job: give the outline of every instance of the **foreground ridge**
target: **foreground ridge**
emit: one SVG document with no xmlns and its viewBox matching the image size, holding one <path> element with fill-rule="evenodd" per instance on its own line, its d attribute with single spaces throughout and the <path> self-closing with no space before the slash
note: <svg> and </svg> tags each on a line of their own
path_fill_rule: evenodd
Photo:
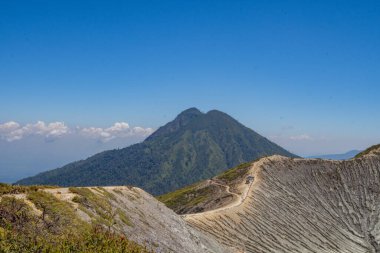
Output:
<svg viewBox="0 0 380 253">
<path fill-rule="evenodd" d="M 171 210 L 144 191 L 136 187 L 119 186 L 109 187 L 96 187 L 62 188 L 35 186 L 31 187 L 0 185 L 0 253 L 8 246 L 19 247 L 13 252 L 36 252 L 34 239 L 38 235 L 41 247 L 51 244 L 45 252 L 58 252 L 65 251 L 70 246 L 70 252 L 149 252 L 218 253 L 228 253 L 232 251 L 217 243 L 214 239 L 191 227 L 182 219 Z M 107 233 L 90 233 L 92 226 Z M 98 248 L 93 245 L 92 239 L 99 243 Z M 26 241 L 32 249 L 25 248 Z M 81 243 L 85 238 L 89 243 Z M 5 246 L 3 239 L 7 239 Z M 22 206 L 22 215 L 19 213 Z M 102 240 L 98 242 L 98 236 Z"/>
<path fill-rule="evenodd" d="M 345 161 L 328 161 L 317 159 L 296 159 L 274 156 L 262 159 L 254 163 L 249 172 L 254 176 L 254 180 L 247 193 L 247 197 L 238 205 L 228 208 L 219 208 L 214 211 L 208 211 L 203 213 L 184 215 L 184 219 L 192 226 L 214 237 L 221 243 L 237 249 L 243 252 L 348 252 L 356 253 L 365 252 L 380 252 L 380 148 L 375 148 L 356 159 Z"/>
</svg>

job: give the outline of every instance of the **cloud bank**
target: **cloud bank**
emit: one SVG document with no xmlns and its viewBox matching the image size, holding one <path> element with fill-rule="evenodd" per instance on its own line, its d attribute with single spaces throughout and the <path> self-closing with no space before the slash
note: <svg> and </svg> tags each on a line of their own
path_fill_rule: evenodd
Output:
<svg viewBox="0 0 380 253">
<path fill-rule="evenodd" d="M 290 136 L 289 139 L 295 141 L 310 141 L 314 140 L 314 138 L 307 134 L 302 134 L 300 135 Z"/>
<path fill-rule="evenodd" d="M 306 141 L 313 141 L 316 139 L 308 134 L 293 135 L 289 136 L 290 135 L 284 135 L 280 134 L 278 135 L 270 135 L 269 138 L 275 141 L 291 141 L 296 142 L 301 141 L 299 142 Z"/>
<path fill-rule="evenodd" d="M 152 128 L 132 127 L 130 127 L 128 123 L 124 122 L 116 122 L 113 126 L 106 128 L 97 128 L 95 127 L 83 128 L 79 130 L 80 134 L 87 137 L 92 138 L 98 139 L 102 141 L 107 141 L 111 140 L 115 138 L 124 138 L 134 136 L 142 136 L 144 137 L 149 135 L 154 132 Z"/>
<path fill-rule="evenodd" d="M 79 127 L 71 128 L 63 122 L 56 122 L 46 123 L 42 121 L 38 121 L 35 123 L 30 123 L 22 125 L 14 121 L 11 121 L 0 124 L 0 139 L 10 142 L 17 141 L 29 136 L 40 136 L 50 141 L 69 135 L 78 135 L 87 138 L 97 139 L 98 140 L 104 142 L 117 138 L 138 137 L 146 137 L 155 131 L 151 128 L 135 127 L 130 127 L 128 123 L 124 122 L 117 122 L 113 125 L 107 128 L 93 127 Z"/>
</svg>

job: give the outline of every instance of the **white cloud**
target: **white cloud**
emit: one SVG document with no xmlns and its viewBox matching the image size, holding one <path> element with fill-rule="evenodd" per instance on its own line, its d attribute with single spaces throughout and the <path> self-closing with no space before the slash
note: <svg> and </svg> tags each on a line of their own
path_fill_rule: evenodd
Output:
<svg viewBox="0 0 380 253">
<path fill-rule="evenodd" d="M 29 123 L 22 126 L 18 122 L 11 121 L 0 124 L 0 138 L 9 142 L 16 141 L 28 136 L 43 136 L 47 140 L 54 140 L 68 134 L 76 134 L 83 137 L 97 139 L 103 142 L 106 142 L 116 138 L 139 137 L 146 137 L 155 131 L 151 128 L 145 128 L 137 126 L 135 127 L 130 127 L 128 123 L 124 122 L 117 122 L 113 125 L 107 128 L 92 127 L 82 128 L 83 127 L 70 128 L 62 122 L 56 122 L 46 123 L 42 121 L 38 121 L 35 123 Z"/>
<path fill-rule="evenodd" d="M 149 128 L 135 127 L 131 128 L 128 123 L 124 122 L 116 122 L 113 126 L 106 128 L 98 128 L 94 127 L 84 128 L 80 129 L 80 134 L 81 134 L 87 137 L 94 138 L 98 139 L 105 142 L 111 140 L 115 138 L 124 138 L 134 136 L 139 136 L 144 137 L 149 135 L 153 132 L 153 128 Z"/>
<path fill-rule="evenodd" d="M 3 124 L 0 124 L 0 133 L 2 132 L 11 131 L 16 129 L 20 127 L 20 126 L 17 122 L 11 121 L 9 122 L 7 122 Z"/>
<path fill-rule="evenodd" d="M 54 122 L 47 124 L 46 123 L 42 121 L 38 121 L 37 123 L 33 124 L 29 124 L 25 125 L 22 129 L 26 135 L 35 135 L 33 134 L 45 136 L 47 138 L 56 138 L 69 133 L 70 131 L 68 127 L 62 122 Z"/>
<path fill-rule="evenodd" d="M 310 141 L 314 139 L 309 135 L 307 134 L 300 134 L 302 135 L 290 136 L 289 138 L 290 140 L 299 141 Z"/>
<path fill-rule="evenodd" d="M 16 122 L 11 121 L 0 125 L 0 138 L 6 140 L 10 142 L 22 139 L 24 137 L 34 135 L 38 135 L 43 136 L 48 139 L 54 139 L 66 134 L 69 133 L 69 128 L 62 122 L 53 122 L 46 125 L 44 121 L 39 121 L 34 124 L 27 124 L 23 126 Z"/>
<path fill-rule="evenodd" d="M 294 142 L 303 141 L 312 141 L 316 140 L 316 139 L 308 134 L 293 135 L 293 136 L 278 134 L 280 135 L 271 135 L 270 134 L 269 139 L 277 141 L 290 141 Z M 319 137 L 318 139 L 320 139 Z"/>
<path fill-rule="evenodd" d="M 22 135 L 19 131 L 20 125 L 16 122 L 12 121 L 1 124 L 0 125 L 0 135 L 1 139 L 5 139 L 8 141 L 12 141 L 16 140 L 21 139 Z"/>
</svg>

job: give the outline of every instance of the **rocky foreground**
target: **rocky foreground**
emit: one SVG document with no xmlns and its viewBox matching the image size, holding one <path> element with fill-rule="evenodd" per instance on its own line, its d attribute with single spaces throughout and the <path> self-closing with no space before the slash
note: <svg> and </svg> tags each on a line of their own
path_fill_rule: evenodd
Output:
<svg viewBox="0 0 380 253">
<path fill-rule="evenodd" d="M 20 188 L 26 193 L 11 193 L 0 195 L 1 204 L 10 203 L 9 207 L 2 206 L 4 211 L 9 210 L 14 206 L 12 198 L 27 204 L 34 215 L 42 223 L 52 223 L 45 228 L 58 227 L 49 231 L 54 235 L 66 237 L 68 232 L 73 233 L 80 232 L 80 226 L 93 225 L 101 226 L 117 234 L 124 235 L 129 239 L 145 247 L 151 252 L 161 252 L 208 253 L 229 252 L 225 247 L 209 236 L 205 235 L 188 225 L 183 219 L 152 196 L 139 188 L 121 186 L 119 187 L 94 187 L 72 188 L 46 188 L 38 189 Z M 8 213 L 10 225 L 15 218 Z M 66 224 L 60 224 L 66 219 Z M 74 220 L 79 226 L 74 226 Z M 3 252 L 1 246 L 0 242 L 0 252 Z M 114 252 L 108 250 L 104 252 Z"/>
<path fill-rule="evenodd" d="M 317 253 L 348 252 L 357 253 L 371 252 L 376 253 L 380 251 L 380 147 L 367 152 L 359 158 L 346 161 L 328 161 L 317 159 L 295 159 L 276 156 L 265 158 L 253 164 L 250 173 L 254 175 L 254 181 L 245 201 L 241 205 L 228 209 L 222 209 L 195 215 L 184 216 L 189 224 L 218 240 L 221 244 L 232 247 L 242 252 L 285 252 L 300 253 L 313 252 Z"/>
</svg>

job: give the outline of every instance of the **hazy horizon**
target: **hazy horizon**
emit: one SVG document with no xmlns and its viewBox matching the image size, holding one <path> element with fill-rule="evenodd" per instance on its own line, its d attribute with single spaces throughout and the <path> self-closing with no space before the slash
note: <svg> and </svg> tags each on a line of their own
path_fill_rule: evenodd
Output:
<svg viewBox="0 0 380 253">
<path fill-rule="evenodd" d="M 0 170 L 0 182 L 12 183 L 20 179 L 45 171 L 60 167 L 72 162 L 85 159 L 97 153 L 108 150 L 127 147 L 134 144 L 142 141 L 156 130 L 152 128 L 132 127 L 126 122 L 119 122 L 109 127 L 73 127 L 66 125 L 62 122 L 47 123 L 39 121 L 34 124 L 21 125 L 15 122 L 7 123 L 0 125 L 0 132 L 1 136 L 0 145 L 0 168 L 6 168 Z M 340 151 L 334 153 L 335 147 L 331 152 L 323 153 L 313 152 L 313 148 L 309 152 L 304 149 L 306 143 L 314 140 L 302 135 L 288 138 L 281 138 L 281 136 L 264 136 L 293 153 L 302 157 L 336 154 L 343 154 L 356 148 L 347 149 L 345 145 Z M 362 146 L 359 150 L 364 150 L 367 146 Z M 296 151 L 292 150 L 293 147 L 296 150 L 299 148 L 303 150 Z"/>
</svg>

